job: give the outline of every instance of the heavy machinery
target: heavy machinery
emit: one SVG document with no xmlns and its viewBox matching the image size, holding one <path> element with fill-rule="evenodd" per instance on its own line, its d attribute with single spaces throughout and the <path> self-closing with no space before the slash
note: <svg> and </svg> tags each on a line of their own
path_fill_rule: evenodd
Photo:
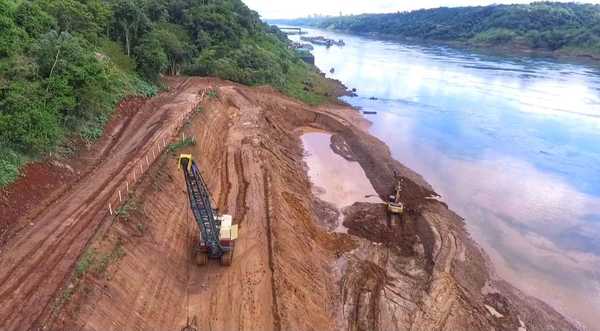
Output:
<svg viewBox="0 0 600 331">
<path fill-rule="evenodd" d="M 192 155 L 187 154 L 183 154 L 179 156 L 178 167 L 183 170 L 186 182 L 188 195 L 191 209 L 195 219 L 199 227 L 200 238 L 199 243 L 195 248 L 195 260 L 198 265 L 204 265 L 208 263 L 208 259 L 220 259 L 221 264 L 225 266 L 231 265 L 234 249 L 234 245 L 238 235 L 238 226 L 233 221 L 231 215 L 217 215 L 217 211 L 212 207 L 210 194 L 198 167 L 192 158 Z"/>
<path fill-rule="evenodd" d="M 389 200 L 387 204 L 388 208 L 388 211 L 393 215 L 399 215 L 403 213 L 404 211 L 404 206 L 400 200 L 400 196 L 402 189 L 402 179 L 399 179 L 397 175 L 396 174 L 397 182 L 395 188 L 395 194 L 389 196 Z"/>
</svg>

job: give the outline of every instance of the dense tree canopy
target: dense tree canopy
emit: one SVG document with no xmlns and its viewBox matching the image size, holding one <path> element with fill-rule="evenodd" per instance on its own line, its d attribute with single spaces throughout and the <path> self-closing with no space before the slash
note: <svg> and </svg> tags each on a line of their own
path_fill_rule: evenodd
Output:
<svg viewBox="0 0 600 331">
<path fill-rule="evenodd" d="M 270 84 L 284 91 L 290 91 L 290 73 L 305 73 L 309 70 L 287 46 L 279 31 L 261 22 L 257 13 L 247 8 L 241 0 L 0 0 L 0 186 L 14 180 L 22 163 L 31 158 L 55 149 L 67 134 L 76 133 L 86 140 L 92 140 L 100 136 L 104 125 L 117 101 L 125 95 L 137 93 L 149 94 L 153 92 L 161 74 L 188 74 L 213 75 L 247 84 Z"/>
<path fill-rule="evenodd" d="M 560 50 L 596 55 L 600 54 L 600 5 L 568 3 L 536 2 L 531 4 L 515 5 L 497 5 L 473 7 L 442 8 L 385 14 L 374 14 L 351 16 L 301 19 L 286 22 L 347 31 L 355 33 L 376 34 L 405 38 L 446 41 L 456 41 L 473 44 L 508 45 L 553 51 Z"/>
</svg>

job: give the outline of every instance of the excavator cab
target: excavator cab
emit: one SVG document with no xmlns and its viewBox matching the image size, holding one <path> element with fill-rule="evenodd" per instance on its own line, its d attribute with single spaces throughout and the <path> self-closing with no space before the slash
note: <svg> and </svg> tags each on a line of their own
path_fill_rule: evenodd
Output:
<svg viewBox="0 0 600 331">
<path fill-rule="evenodd" d="M 218 215 L 216 211 L 212 207 L 210 194 L 198 167 L 190 154 L 181 154 L 178 160 L 178 168 L 182 170 L 186 181 L 187 191 L 191 209 L 199 229 L 199 243 L 195 248 L 195 260 L 198 265 L 203 265 L 207 264 L 209 259 L 220 259 L 221 264 L 227 266 L 231 265 L 232 261 L 235 241 L 238 236 L 238 225 L 234 223 L 231 215 Z"/>
<path fill-rule="evenodd" d="M 398 203 L 390 201 L 389 203 L 388 201 L 388 211 L 393 214 L 402 214 L 404 210 L 404 207 L 402 203 Z"/>
<path fill-rule="evenodd" d="M 232 224 L 233 220 L 231 215 L 226 215 L 216 216 L 215 214 L 215 219 L 218 225 L 219 233 L 219 242 L 225 251 L 213 255 L 211 248 L 209 246 L 210 241 L 206 240 L 202 237 L 202 231 L 200 231 L 200 236 L 198 245 L 195 247 L 194 256 L 196 264 L 201 266 L 207 264 L 209 259 L 219 259 L 221 264 L 225 266 L 231 265 L 232 261 L 235 241 L 238 236 L 238 224 Z"/>
<path fill-rule="evenodd" d="M 388 210 L 391 214 L 396 214 L 398 215 L 403 213 L 404 211 L 404 206 L 402 202 L 400 201 L 400 197 L 402 190 L 402 180 L 399 176 L 395 174 L 395 176 L 397 179 L 397 183 L 396 183 L 394 195 L 389 195 L 389 200 L 387 204 Z"/>
</svg>

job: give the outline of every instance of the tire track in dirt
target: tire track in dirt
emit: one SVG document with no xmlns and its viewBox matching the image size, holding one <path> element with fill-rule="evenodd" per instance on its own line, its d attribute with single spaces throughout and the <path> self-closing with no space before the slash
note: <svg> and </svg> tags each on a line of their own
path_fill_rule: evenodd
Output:
<svg viewBox="0 0 600 331">
<path fill-rule="evenodd" d="M 76 238 L 80 235 L 85 228 L 81 222 L 72 222 L 70 227 L 57 234 L 62 228 L 57 228 L 49 233 L 38 245 L 28 252 L 20 259 L 14 262 L 17 264 L 25 264 L 26 261 L 33 262 L 30 269 L 22 273 L 23 275 L 14 279 L 13 274 L 19 269 L 12 269 L 4 278 L 0 279 L 0 283 L 7 284 L 14 283 L 14 285 L 10 286 L 0 293 L 0 298 L 6 296 L 8 292 L 13 292 L 19 284 L 23 282 L 25 277 L 33 272 L 33 270 L 44 264 L 57 265 L 51 261 L 61 260 L 66 254 L 50 260 L 49 261 L 48 256 L 41 255 L 43 252 L 43 248 L 47 242 L 53 239 L 53 237 L 58 237 L 50 245 L 47 250 L 51 252 L 55 252 L 56 248 L 64 244 L 71 245 Z M 89 207 L 85 207 L 91 198 L 73 212 L 71 219 L 76 220 L 76 219 L 88 216 L 92 213 L 97 212 L 98 206 L 96 203 L 94 209 L 90 212 Z M 93 196 L 97 196 L 101 191 L 105 190 L 106 184 L 110 181 L 106 180 L 98 190 L 93 193 Z M 71 240 L 66 243 L 62 242 L 70 235 L 72 236 Z M 113 190 L 115 185 L 111 185 Z M 36 290 L 33 287 L 31 291 Z M 37 258 L 33 257 L 37 254 Z M 27 292 L 29 295 L 31 292 Z"/>
<path fill-rule="evenodd" d="M 238 182 L 239 192 L 238 192 L 235 216 L 237 224 L 240 224 L 240 228 L 243 227 L 243 222 L 246 216 L 246 210 L 248 209 L 246 196 L 249 184 L 244 174 L 244 166 L 242 160 L 242 150 L 236 152 L 234 157 L 235 163 L 235 168 L 237 176 Z"/>
<path fill-rule="evenodd" d="M 232 187 L 232 186 L 229 180 L 229 152 L 225 151 L 221 154 L 225 155 L 223 157 L 224 171 L 221 172 L 220 186 L 223 188 L 219 197 L 219 210 L 227 203 L 229 197 L 229 193 Z"/>
<path fill-rule="evenodd" d="M 232 139 L 222 135 L 228 125 L 238 128 L 241 123 L 237 115 L 244 110 L 230 108 L 220 111 L 202 111 L 198 116 L 199 129 L 192 123 L 192 129 L 197 136 L 197 144 L 177 153 L 193 153 L 213 196 L 227 201 L 216 201 L 223 213 L 231 213 L 238 217 L 245 218 L 243 236 L 238 240 L 233 266 L 224 268 L 211 261 L 204 267 L 190 266 L 190 278 L 182 276 L 190 262 L 189 253 L 193 247 L 182 247 L 190 241 L 183 230 L 177 230 L 172 238 L 169 234 L 171 228 L 186 229 L 181 212 L 187 210 L 185 186 L 175 163 L 171 162 L 164 165 L 164 171 L 171 180 L 159 179 L 160 188 L 144 179 L 144 184 L 150 188 L 141 195 L 144 202 L 141 207 L 144 211 L 130 222 L 145 222 L 149 227 L 147 236 L 162 242 L 169 236 L 168 242 L 178 246 L 178 250 L 164 249 L 152 241 L 139 245 L 125 244 L 124 249 L 128 254 L 119 263 L 120 270 L 109 277 L 116 281 L 108 283 L 100 278 L 91 285 L 95 299 L 78 304 L 83 312 L 63 329 L 72 329 L 75 324 L 86 330 L 108 330 L 125 329 L 132 324 L 129 315 L 140 317 L 136 328 L 151 329 L 170 329 L 182 327 L 187 319 L 184 298 L 189 294 L 191 315 L 200 317 L 199 328 L 217 330 L 268 330 L 273 328 L 271 277 L 268 267 L 266 209 L 260 198 L 263 193 L 262 172 L 257 172 L 263 162 L 252 145 L 241 143 L 243 135 L 234 135 Z M 178 296 L 157 298 L 146 292 L 158 287 Z M 121 225 L 115 224 L 108 233 L 122 233 Z M 197 237 L 198 227 L 193 221 L 190 229 Z M 119 313 L 126 309 L 131 314 L 125 315 Z M 67 321 L 62 313 L 58 321 Z M 246 206 L 246 210 L 240 209 L 239 205 Z M 147 302 L 147 306 L 135 302 Z M 105 319 L 110 313 L 112 320 Z M 186 135 L 191 130 L 186 126 Z M 177 158 L 169 154 L 169 159 Z M 125 293 L 121 297 L 114 294 Z"/>
<path fill-rule="evenodd" d="M 70 234 L 71 230 L 76 228 L 82 222 L 75 222 L 70 224 L 69 228 L 65 230 L 57 226 L 54 230 L 50 230 L 49 234 L 31 250 L 26 252 L 24 256 L 13 262 L 18 265 L 25 264 L 26 261 L 31 260 L 33 255 L 41 254 L 42 250 L 46 243 L 54 237 L 58 237 L 48 249 L 49 251 L 53 252 L 55 248 L 61 245 L 66 236 Z M 70 219 L 75 220 L 82 217 L 89 216 L 89 211 L 87 206 L 103 191 L 105 191 L 106 187 L 111 181 L 110 179 L 106 179 L 99 187 L 87 200 L 82 203 L 80 207 L 76 208 L 73 212 Z M 13 268 L 6 276 L 0 279 L 0 283 L 7 284 L 11 278 L 14 278 L 12 274 L 18 270 Z M 10 287 L 0 293 L 0 299 L 9 292 L 13 292 L 16 288 Z M 34 260 L 31 268 L 32 270 L 39 266 L 40 259 L 45 256 L 39 256 L 37 260 Z M 14 285 L 16 286 L 24 279 L 18 278 Z M 114 190 L 115 188 L 114 182 L 110 190 Z M 58 215 L 54 214 L 49 217 L 55 217 Z M 30 273 L 24 272 L 25 276 Z M 56 234 L 62 230 L 62 233 Z M 81 234 L 81 232 L 77 232 L 76 234 Z M 46 230 L 44 228 L 40 230 Z"/>
<path fill-rule="evenodd" d="M 49 251 L 50 253 L 46 255 L 39 254 L 36 260 L 27 262 L 32 266 L 29 270 L 25 271 L 15 284 L 20 285 L 28 280 L 27 277 L 31 274 L 36 275 L 34 281 L 38 282 L 38 287 L 32 287 L 24 294 L 23 299 L 26 302 L 31 302 L 38 301 L 35 297 L 40 291 L 40 287 L 50 286 L 54 284 L 63 284 L 69 279 L 69 274 L 65 272 L 64 277 L 60 278 L 60 276 L 50 277 L 35 271 L 36 268 L 42 268 L 50 270 L 61 264 L 61 261 L 76 259 L 81 249 L 75 246 L 77 240 L 83 237 L 91 238 L 91 233 L 95 232 L 101 224 L 97 223 L 92 227 L 84 222 L 74 222 L 69 228 L 65 229 L 58 237 L 57 242 L 53 244 L 47 249 L 41 248 L 35 252 Z M 72 216 L 72 220 L 87 218 L 91 217 L 104 209 L 103 203 L 96 202 L 86 209 L 80 207 L 77 213 Z M 19 310 L 10 312 L 10 316 L 17 316 L 25 310 L 32 308 L 25 305 L 19 307 Z M 22 314 L 23 320 L 15 320 L 15 325 L 24 325 L 30 317 L 29 314 Z M 52 301 L 48 300 L 45 305 L 39 305 L 38 308 L 40 314 L 49 307 Z M 81 243 L 79 247 L 85 247 L 89 240 Z M 62 248 L 66 246 L 71 248 L 60 253 Z M 40 318 L 33 320 L 33 325 L 36 325 Z M 115 189 L 115 184 L 110 188 Z"/>
<path fill-rule="evenodd" d="M 240 97 L 235 107 L 222 100 L 212 100 L 214 111 L 207 106 L 192 126 L 198 137 L 197 145 L 177 153 L 193 153 L 213 195 L 227 201 L 216 201 L 225 213 L 231 212 L 244 223 L 236 248 L 234 262 L 231 267 L 224 268 L 211 262 L 205 267 L 191 266 L 191 276 L 188 282 L 181 275 L 189 264 L 189 247 L 177 250 L 174 254 L 160 250 L 157 244 L 148 242 L 144 246 L 125 244 L 124 249 L 128 253 L 119 264 L 119 268 L 110 276 L 111 281 L 97 279 L 91 284 L 93 296 L 73 304 L 83 313 L 73 313 L 71 304 L 59 319 L 68 330 L 75 324 L 86 330 L 111 330 L 122 329 L 129 325 L 130 318 L 120 313 L 126 309 L 132 316 L 140 316 L 146 329 L 170 329 L 182 327 L 186 320 L 184 299 L 189 293 L 191 314 L 199 317 L 199 329 L 224 330 L 257 330 L 290 329 L 282 325 L 280 307 L 287 305 L 281 302 L 279 289 L 290 281 L 273 278 L 281 274 L 281 267 L 274 256 L 276 252 L 275 241 L 276 223 L 282 221 L 282 199 L 272 196 L 281 194 L 278 188 L 273 192 L 271 172 L 280 177 L 282 173 L 271 162 L 286 162 L 282 167 L 289 169 L 290 158 L 280 154 L 275 161 L 268 152 L 264 152 L 262 143 L 267 137 L 259 136 L 262 110 Z M 175 167 L 170 161 L 165 170 L 172 182 L 159 181 L 165 185 L 143 194 L 143 213 L 135 217 L 131 222 L 148 222 L 149 232 L 147 236 L 163 241 L 166 236 L 165 227 L 178 227 L 182 216 L 168 209 L 177 206 L 182 209 L 187 208 L 184 183 Z M 149 298 L 153 309 L 135 304 L 143 294 L 142 286 L 168 289 L 180 297 Z M 180 230 L 177 236 L 169 239 L 179 246 L 189 241 Z M 238 96 L 235 90 L 225 88 L 220 92 L 225 98 Z M 121 225 L 114 225 L 108 233 L 122 233 Z M 312 320 L 302 322 L 306 325 L 316 325 Z M 221 135 L 228 126 L 233 132 Z M 276 154 L 285 153 L 285 149 L 275 149 Z M 300 272 L 310 274 L 310 269 L 302 268 Z M 160 310 L 162 316 L 160 321 L 156 315 Z M 192 228 L 196 236 L 197 228 L 194 223 Z M 292 300 L 289 293 L 286 300 Z M 299 317 L 293 314 L 294 321 Z"/>
<path fill-rule="evenodd" d="M 73 185 L 71 191 L 54 200 L 54 203 L 30 217 L 30 224 L 8 240 L 0 256 L 0 263 L 3 267 L 0 271 L 0 330 L 27 329 L 36 327 L 42 315 L 50 309 L 51 299 L 70 276 L 70 272 L 81 253 L 102 223 L 106 209 L 106 203 L 127 176 L 138 155 L 131 155 L 130 151 L 151 151 L 159 135 L 171 131 L 178 126 L 194 107 L 197 91 L 205 82 L 197 80 L 194 87 L 195 91 L 177 90 L 167 93 L 159 99 L 163 102 L 173 103 L 177 106 L 161 106 L 156 109 L 146 108 L 130 117 L 126 118 L 102 155 L 106 158 Z"/>
<path fill-rule="evenodd" d="M 115 182 L 115 177 L 108 177 L 98 185 L 96 190 L 89 195 L 87 199 L 74 209 L 69 218 L 73 220 L 69 228 L 65 229 L 57 227 L 52 230 L 34 247 L 19 259 L 13 262 L 17 265 L 25 264 L 26 260 L 32 262 L 30 271 L 23 272 L 23 276 L 17 279 L 14 286 L 10 286 L 0 293 L 0 299 L 9 292 L 13 292 L 15 289 L 31 271 L 45 264 L 56 265 L 47 261 L 61 260 L 62 256 L 52 260 L 48 260 L 46 256 L 41 255 L 43 248 L 49 241 L 54 241 L 46 250 L 53 252 L 64 244 L 68 246 L 72 245 L 74 241 L 82 232 L 86 227 L 82 222 L 77 222 L 78 219 L 87 217 L 98 212 L 101 208 L 97 205 L 92 204 L 103 192 L 106 197 L 106 192 L 114 192 L 127 175 L 122 172 Z M 0 279 L 0 283 L 5 284 L 9 284 L 9 279 L 14 278 L 12 274 L 19 269 L 12 269 L 5 277 Z M 69 242 L 64 242 L 65 238 L 73 233 L 71 232 L 76 231 L 74 236 Z M 49 218 L 59 217 L 60 210 L 56 210 L 54 214 L 49 215 Z M 30 261 L 34 255 L 38 255 L 37 259 Z M 46 258 L 44 264 L 40 263 L 42 258 Z M 150 131 L 154 132 L 158 129 L 155 127 Z M 90 210 L 90 204 L 95 208 Z M 44 232 L 45 228 L 40 229 Z"/>
<path fill-rule="evenodd" d="M 272 212 L 271 207 L 271 195 L 270 188 L 271 182 L 267 172 L 263 170 L 263 180 L 264 198 L 266 214 L 267 236 L 268 260 L 269 267 L 272 275 L 271 282 L 272 303 L 273 301 L 272 309 L 274 325 L 274 330 L 281 331 L 281 318 L 279 314 L 277 288 L 275 282 L 275 274 L 276 272 L 274 263 L 272 218 L 271 216 Z"/>
</svg>

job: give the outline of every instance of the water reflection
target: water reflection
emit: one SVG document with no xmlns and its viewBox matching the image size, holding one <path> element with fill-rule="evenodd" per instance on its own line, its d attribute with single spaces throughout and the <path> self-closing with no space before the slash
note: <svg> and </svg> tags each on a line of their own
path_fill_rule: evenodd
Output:
<svg viewBox="0 0 600 331">
<path fill-rule="evenodd" d="M 485 153 L 476 161 L 449 157 L 442 151 L 416 143 L 414 139 L 414 122 L 392 114 L 382 114 L 384 120 L 377 121 L 372 129 L 376 133 L 396 142 L 393 154 L 411 167 L 420 171 L 452 207 L 467 220 L 470 232 L 491 256 L 500 275 L 522 289 L 589 322 L 600 305 L 597 286 L 600 275 L 600 261 L 597 238 L 600 231 L 600 222 L 589 222 L 591 215 L 600 216 L 600 198 L 579 192 L 559 177 L 543 173 L 524 161 L 500 155 L 490 151 Z"/>
<path fill-rule="evenodd" d="M 324 201 L 331 203 L 340 210 L 357 202 L 381 202 L 378 196 L 360 165 L 356 162 L 352 162 L 348 161 L 339 155 L 334 153 L 330 146 L 331 134 L 322 132 L 309 132 L 302 135 L 302 140 L 306 155 L 304 159 L 308 166 L 308 174 L 315 189 L 316 195 Z M 342 178 L 348 180 L 339 180 Z"/>
<path fill-rule="evenodd" d="M 592 330 L 600 328 L 595 323 L 600 312 L 600 117 L 600 78 L 595 67 L 545 59 L 510 57 L 455 50 L 446 47 L 409 45 L 320 31 L 319 34 L 346 41 L 347 47 L 315 48 L 316 64 L 324 71 L 335 68 L 334 78 L 358 89 L 359 98 L 345 98 L 349 103 L 379 113 L 368 118 L 373 122 L 371 132 L 388 143 L 395 157 L 424 176 L 453 208 L 465 218 L 470 232 L 492 258 L 499 275 L 527 292 L 543 299 L 567 314 L 583 322 Z"/>
</svg>

